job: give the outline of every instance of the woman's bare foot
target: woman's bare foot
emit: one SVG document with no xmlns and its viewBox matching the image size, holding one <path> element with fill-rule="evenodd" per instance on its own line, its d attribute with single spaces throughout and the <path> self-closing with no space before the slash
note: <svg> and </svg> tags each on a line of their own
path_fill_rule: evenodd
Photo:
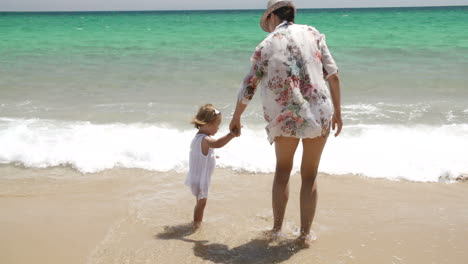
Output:
<svg viewBox="0 0 468 264">
<path fill-rule="evenodd" d="M 273 229 L 271 230 L 265 231 L 264 234 L 267 240 L 272 241 L 277 241 L 282 239 L 286 237 L 286 235 L 285 234 L 281 232 L 282 231 L 277 229 Z"/>
</svg>

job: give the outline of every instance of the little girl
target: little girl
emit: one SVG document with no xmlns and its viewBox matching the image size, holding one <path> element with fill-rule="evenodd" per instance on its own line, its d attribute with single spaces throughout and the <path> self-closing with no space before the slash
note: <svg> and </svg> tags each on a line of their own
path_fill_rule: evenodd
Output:
<svg viewBox="0 0 468 264">
<path fill-rule="evenodd" d="M 186 178 L 185 184 L 190 187 L 192 192 L 196 197 L 197 201 L 194 210 L 194 228 L 195 230 L 199 228 L 203 218 L 204 209 L 207 201 L 208 191 L 211 179 L 211 176 L 215 167 L 215 157 L 213 148 L 220 148 L 227 144 L 231 139 L 235 137 L 235 133 L 231 132 L 217 140 L 211 137 L 217 133 L 222 119 L 221 113 L 211 104 L 207 104 L 200 107 L 197 114 L 193 119 L 191 123 L 198 129 L 198 131 L 191 143 L 189 161 L 189 171 Z"/>
</svg>

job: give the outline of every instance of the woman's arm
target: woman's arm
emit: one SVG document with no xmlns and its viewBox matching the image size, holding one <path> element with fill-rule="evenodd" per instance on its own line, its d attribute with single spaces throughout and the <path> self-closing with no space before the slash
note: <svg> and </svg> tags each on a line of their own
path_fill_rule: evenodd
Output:
<svg viewBox="0 0 468 264">
<path fill-rule="evenodd" d="M 342 129 L 343 123 L 342 124 L 341 113 L 341 101 L 340 82 L 338 74 L 337 73 L 332 75 L 328 77 L 328 79 L 332 101 L 334 108 L 334 112 L 332 120 L 332 128 L 333 130 L 337 129 L 335 135 L 335 137 L 339 135 Z"/>
<path fill-rule="evenodd" d="M 341 103 L 340 82 L 338 74 L 338 68 L 334 59 L 326 43 L 325 35 L 321 34 L 318 44 L 322 57 L 322 61 L 324 76 L 325 80 L 329 82 L 330 91 L 334 108 L 334 113 L 332 119 L 332 128 L 333 130 L 337 129 L 335 135 L 335 137 L 339 135 L 341 131 L 342 127 L 341 110 Z"/>
<path fill-rule="evenodd" d="M 230 124 L 230 131 L 237 137 L 241 135 L 241 128 L 242 128 L 240 120 L 242 115 L 248 104 L 252 99 L 256 91 L 258 85 L 264 74 L 264 60 L 266 59 L 263 52 L 264 46 L 263 41 L 256 49 L 251 59 L 252 63 L 251 67 L 248 73 L 244 79 L 241 87 L 238 94 L 237 102 L 234 114 Z"/>
<path fill-rule="evenodd" d="M 241 134 L 241 121 L 240 121 L 242 114 L 246 108 L 248 104 L 244 104 L 239 100 L 237 103 L 234 113 L 233 117 L 230 124 L 230 129 L 231 133 L 234 133 L 236 137 L 240 136 Z"/>
</svg>

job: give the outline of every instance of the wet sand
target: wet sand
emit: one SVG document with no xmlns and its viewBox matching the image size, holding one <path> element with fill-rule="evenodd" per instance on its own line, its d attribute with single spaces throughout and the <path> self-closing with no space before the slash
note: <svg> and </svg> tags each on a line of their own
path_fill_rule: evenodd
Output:
<svg viewBox="0 0 468 264">
<path fill-rule="evenodd" d="M 211 263 L 451 263 L 468 264 L 468 252 L 466 248 L 468 233 L 468 183 L 421 183 L 370 179 L 351 175 L 320 175 L 318 211 L 312 228 L 319 236 L 309 249 L 300 249 L 292 241 L 298 235 L 300 175 L 291 176 L 290 200 L 286 212 L 284 229 L 285 237 L 278 242 L 269 242 L 262 233 L 272 227 L 271 198 L 272 174 L 247 174 L 217 168 L 214 174 L 202 229 L 193 234 L 190 225 L 195 199 L 183 184 L 184 174 L 175 172 L 159 173 L 133 169 L 116 169 L 94 174 L 81 174 L 69 168 L 31 169 L 9 166 L 0 166 L 0 263 Z"/>
</svg>

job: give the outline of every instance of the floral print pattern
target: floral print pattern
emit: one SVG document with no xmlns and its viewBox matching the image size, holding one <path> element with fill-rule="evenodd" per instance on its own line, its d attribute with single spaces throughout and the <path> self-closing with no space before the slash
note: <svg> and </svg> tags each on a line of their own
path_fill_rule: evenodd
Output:
<svg viewBox="0 0 468 264">
<path fill-rule="evenodd" d="M 329 135 L 330 126 L 333 110 L 330 93 L 325 81 L 339 70 L 325 42 L 325 36 L 313 27 L 305 25 L 300 25 L 284 21 L 259 44 L 251 58 L 252 64 L 251 69 L 243 81 L 238 98 L 243 104 L 248 104 L 252 99 L 259 85 L 262 91 L 262 101 L 265 120 L 269 123 L 266 127 L 269 142 L 273 143 L 276 136 L 285 136 L 301 138 L 311 138 Z"/>
</svg>

